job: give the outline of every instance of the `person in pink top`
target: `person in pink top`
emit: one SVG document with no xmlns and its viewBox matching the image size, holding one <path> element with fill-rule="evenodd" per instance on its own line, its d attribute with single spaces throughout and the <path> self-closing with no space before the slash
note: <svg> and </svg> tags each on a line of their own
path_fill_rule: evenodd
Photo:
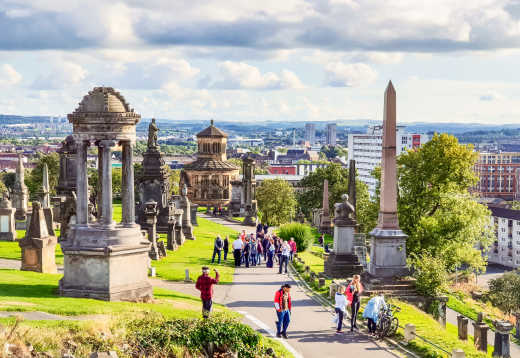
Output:
<svg viewBox="0 0 520 358">
<path fill-rule="evenodd" d="M 294 255 L 297 251 L 297 246 L 296 242 L 295 242 L 293 237 L 291 237 L 289 241 L 289 245 L 291 249 L 290 256 L 290 261 L 292 261 L 294 257 Z"/>
</svg>

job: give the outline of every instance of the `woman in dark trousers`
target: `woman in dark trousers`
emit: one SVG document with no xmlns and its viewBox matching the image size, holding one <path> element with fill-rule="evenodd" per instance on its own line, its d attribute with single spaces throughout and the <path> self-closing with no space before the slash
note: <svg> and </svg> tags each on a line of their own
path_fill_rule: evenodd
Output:
<svg viewBox="0 0 520 358">
<path fill-rule="evenodd" d="M 250 238 L 246 238 L 246 241 L 244 245 L 243 251 L 245 266 L 247 268 L 249 268 L 250 258 L 251 249 L 251 245 L 249 239 Z"/>
<path fill-rule="evenodd" d="M 347 288 L 347 297 L 351 304 L 351 331 L 358 329 L 357 324 L 357 316 L 360 306 L 360 297 L 363 291 L 363 287 L 360 281 L 360 276 L 354 274 L 353 279 L 350 283 Z"/>
<path fill-rule="evenodd" d="M 225 260 L 226 262 L 229 249 L 229 239 L 227 235 L 224 240 L 224 244 L 223 248 L 224 254 L 224 262 Z"/>
</svg>

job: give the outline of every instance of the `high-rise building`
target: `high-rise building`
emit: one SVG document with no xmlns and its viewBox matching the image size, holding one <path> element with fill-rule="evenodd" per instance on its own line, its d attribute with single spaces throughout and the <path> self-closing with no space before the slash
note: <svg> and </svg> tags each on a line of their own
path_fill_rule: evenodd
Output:
<svg viewBox="0 0 520 358">
<path fill-rule="evenodd" d="M 372 175 L 372 171 L 377 167 L 381 165 L 382 143 L 382 125 L 368 127 L 367 134 L 349 134 L 348 139 L 348 160 L 352 159 L 356 160 L 356 167 L 359 179 L 367 185 L 371 196 L 375 195 L 377 180 Z M 429 140 L 428 136 L 424 134 L 411 134 L 406 132 L 404 126 L 397 126 L 396 131 L 396 155 L 409 149 L 417 148 Z"/>
<path fill-rule="evenodd" d="M 479 178 L 478 183 L 471 190 L 482 197 L 499 198 L 507 200 L 514 200 L 520 198 L 520 193 L 519 189 L 520 183 L 520 152 L 480 152 L 478 162 L 474 165 L 474 170 Z"/>
<path fill-rule="evenodd" d="M 336 146 L 336 124 L 334 123 L 331 123 L 327 124 L 327 131 L 326 144 L 330 146 Z"/>
<path fill-rule="evenodd" d="M 315 137 L 316 132 L 315 125 L 316 124 L 310 123 L 306 123 L 305 126 L 305 141 L 309 143 L 310 146 L 313 146 L 315 143 L 316 142 Z"/>
<path fill-rule="evenodd" d="M 487 249 L 488 262 L 501 265 L 512 268 L 520 268 L 520 211 L 501 207 L 488 206 L 491 212 L 491 226 L 495 228 L 495 242 Z"/>
</svg>

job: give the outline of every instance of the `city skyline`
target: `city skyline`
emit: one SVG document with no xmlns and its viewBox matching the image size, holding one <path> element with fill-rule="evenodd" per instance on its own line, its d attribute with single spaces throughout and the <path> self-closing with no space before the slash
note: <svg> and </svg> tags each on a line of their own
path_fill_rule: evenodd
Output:
<svg viewBox="0 0 520 358">
<path fill-rule="evenodd" d="M 421 4 L 411 1 L 400 2 L 340 0 L 318 1 L 211 2 L 123 1 L 109 4 L 105 2 L 21 1 L 0 1 L 0 13 L 3 35 L 0 39 L 0 88 L 4 94 L 0 100 L 0 114 L 63 116 L 73 111 L 86 91 L 95 86 L 111 86 L 122 92 L 143 116 L 182 120 L 203 120 L 211 118 L 238 122 L 285 121 L 333 122 L 340 119 L 381 121 L 383 111 L 381 101 L 386 84 L 391 78 L 399 94 L 398 123 L 427 122 L 486 123 L 491 124 L 520 123 L 520 76 L 515 69 L 520 56 L 520 1 L 483 0 L 461 3 L 438 1 Z"/>
</svg>

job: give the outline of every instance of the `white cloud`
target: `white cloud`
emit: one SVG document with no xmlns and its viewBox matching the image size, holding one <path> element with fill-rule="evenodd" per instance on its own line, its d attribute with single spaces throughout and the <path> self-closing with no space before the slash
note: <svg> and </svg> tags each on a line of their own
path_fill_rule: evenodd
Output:
<svg viewBox="0 0 520 358">
<path fill-rule="evenodd" d="M 330 63 L 325 67 L 325 83 L 330 86 L 337 87 L 357 87 L 367 85 L 376 80 L 377 76 L 377 72 L 370 66 L 364 63 L 351 63 L 347 64 L 340 62 L 336 62 Z"/>
<path fill-rule="evenodd" d="M 22 75 L 17 72 L 10 64 L 3 64 L 1 65 L 0 66 L 0 85 L 6 86 L 18 84 L 22 79 Z"/>
<path fill-rule="evenodd" d="M 48 71 L 42 68 L 40 72 L 45 72 L 35 79 L 31 86 L 34 89 L 43 90 L 54 89 L 52 90 L 66 88 L 70 86 L 78 84 L 87 78 L 87 70 L 79 64 L 61 60 L 57 60 Z"/>
<path fill-rule="evenodd" d="M 283 69 L 279 75 L 272 72 L 262 74 L 258 68 L 243 62 L 238 62 L 226 61 L 219 64 L 220 75 L 219 79 L 208 85 L 212 88 L 229 89 L 268 89 L 272 90 L 281 89 L 290 89 L 303 88 L 304 86 L 296 74 L 288 70 Z"/>
</svg>

